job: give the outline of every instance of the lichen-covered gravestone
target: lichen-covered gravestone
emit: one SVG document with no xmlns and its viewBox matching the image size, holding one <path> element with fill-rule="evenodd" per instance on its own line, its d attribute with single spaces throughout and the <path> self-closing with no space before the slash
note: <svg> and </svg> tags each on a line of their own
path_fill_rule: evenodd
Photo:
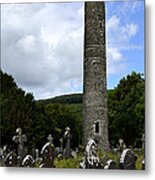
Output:
<svg viewBox="0 0 155 180">
<path fill-rule="evenodd" d="M 27 154 L 27 150 L 25 144 L 27 141 L 26 135 L 22 134 L 22 130 L 21 128 L 17 128 L 16 131 L 16 135 L 13 136 L 13 140 L 17 145 L 17 152 L 18 158 L 17 156 L 19 166 L 20 166 L 23 159 L 26 155 Z"/>
<path fill-rule="evenodd" d="M 120 138 L 118 141 L 119 142 L 119 146 L 118 149 L 120 153 L 122 153 L 124 149 L 125 151 L 126 147 L 124 140 Z"/>
<path fill-rule="evenodd" d="M 141 139 L 142 145 L 142 149 L 146 148 L 145 147 L 145 134 L 143 132 Z"/>
<path fill-rule="evenodd" d="M 96 143 L 93 139 L 89 139 L 89 140 L 86 147 L 85 152 L 85 156 L 83 162 L 80 163 L 80 167 L 84 169 L 88 169 L 91 168 L 89 169 L 95 168 L 93 169 L 99 168 L 100 161 L 99 160 L 98 154 L 97 151 L 98 153 L 98 148 Z"/>
<path fill-rule="evenodd" d="M 43 159 L 43 164 L 39 167 L 45 167 L 49 168 L 50 167 L 54 167 L 54 160 L 55 148 L 53 143 L 53 139 L 51 134 L 49 134 L 48 138 L 47 138 L 49 142 L 46 143 L 43 147 L 41 151 L 41 155 Z"/>
<path fill-rule="evenodd" d="M 70 141 L 71 138 L 70 133 L 70 128 L 68 127 L 66 127 L 65 130 L 64 136 L 63 136 L 66 141 L 66 143 L 64 151 L 64 157 L 68 158 L 69 157 L 71 156 Z"/>
<path fill-rule="evenodd" d="M 123 151 L 120 158 L 120 168 L 123 169 L 134 170 L 135 168 L 135 164 L 137 159 L 135 155 L 134 156 L 134 152 L 130 149 L 126 148 L 128 149 L 123 150 Z"/>
<path fill-rule="evenodd" d="M 17 156 L 15 152 L 16 151 L 12 151 L 10 152 L 6 155 L 6 156 L 4 160 L 4 163 L 6 167 L 15 167 L 17 164 Z"/>
<path fill-rule="evenodd" d="M 34 164 L 35 162 L 32 156 L 30 155 L 25 155 L 27 156 L 23 159 L 22 164 L 23 167 L 34 167 Z"/>
</svg>

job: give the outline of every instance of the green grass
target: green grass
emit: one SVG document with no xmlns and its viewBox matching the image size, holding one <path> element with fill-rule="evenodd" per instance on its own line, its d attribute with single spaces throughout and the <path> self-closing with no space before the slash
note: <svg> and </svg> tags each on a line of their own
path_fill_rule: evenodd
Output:
<svg viewBox="0 0 155 180">
<path fill-rule="evenodd" d="M 56 168 L 80 168 L 79 164 L 81 164 L 79 163 L 83 160 L 83 156 L 82 154 L 78 154 L 76 159 L 72 158 L 63 158 L 62 160 L 58 160 L 57 158 L 55 159 L 54 164 Z M 106 156 L 111 159 L 116 161 L 117 164 L 119 164 L 119 157 L 118 153 L 113 151 L 107 152 L 103 152 L 99 151 L 99 156 L 101 160 L 104 156 Z M 141 162 L 144 156 L 144 152 L 142 151 L 134 151 L 135 155 L 137 155 L 138 159 L 137 157 L 136 166 L 136 170 L 141 170 L 142 167 Z"/>
<path fill-rule="evenodd" d="M 54 161 L 54 164 L 56 168 L 80 168 L 80 165 L 79 167 L 81 160 L 82 162 L 82 157 L 83 159 L 82 155 L 77 155 L 77 158 L 76 159 L 72 158 L 63 158 L 62 160 L 58 160 L 58 159 L 57 157 Z"/>
</svg>

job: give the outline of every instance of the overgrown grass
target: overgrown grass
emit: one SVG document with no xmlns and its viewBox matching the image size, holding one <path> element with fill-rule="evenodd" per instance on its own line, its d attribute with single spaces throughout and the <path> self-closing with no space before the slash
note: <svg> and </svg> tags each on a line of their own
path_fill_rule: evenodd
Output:
<svg viewBox="0 0 155 180">
<path fill-rule="evenodd" d="M 59 161 L 57 157 L 54 161 L 54 164 L 56 168 L 80 168 L 80 162 L 81 162 L 83 158 L 82 155 L 78 154 L 76 158 L 64 158 L 60 160 Z"/>
<path fill-rule="evenodd" d="M 83 159 L 83 155 L 82 154 L 78 154 L 76 158 L 64 158 L 60 160 L 59 160 L 56 158 L 54 162 L 56 168 L 80 168 L 80 163 Z M 119 156 L 118 152 L 113 151 L 107 152 L 103 152 L 99 151 L 99 156 L 101 161 L 106 155 L 109 159 L 115 160 L 118 165 L 119 163 Z M 137 157 L 138 157 L 136 163 L 136 170 L 140 170 L 142 169 L 142 165 L 141 162 L 144 156 L 144 151 L 136 151 L 134 152 Z"/>
</svg>

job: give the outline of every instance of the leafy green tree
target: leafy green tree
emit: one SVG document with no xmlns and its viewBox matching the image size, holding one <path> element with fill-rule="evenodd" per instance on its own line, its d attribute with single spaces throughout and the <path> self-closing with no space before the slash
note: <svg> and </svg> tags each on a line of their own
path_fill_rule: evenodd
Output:
<svg viewBox="0 0 155 180">
<path fill-rule="evenodd" d="M 108 102 L 108 106 L 109 128 L 109 132 L 110 140 L 112 144 L 116 144 L 119 138 L 123 138 L 125 141 L 127 145 L 134 145 L 136 142 L 137 146 L 139 142 L 142 134 L 144 132 L 145 116 L 144 98 L 145 90 L 145 83 L 144 79 L 141 74 L 134 72 L 130 73 L 132 74 L 126 76 L 121 79 L 117 87 L 113 90 L 109 91 Z"/>
<path fill-rule="evenodd" d="M 18 127 L 22 128 L 24 133 L 26 133 L 28 137 L 29 137 L 32 132 L 32 123 L 34 116 L 34 106 L 35 102 L 32 94 L 30 93 L 26 93 L 20 88 L 18 88 L 12 77 L 1 71 L 1 90 L 0 99 L 1 119 L 1 143 L 2 145 L 7 144 L 11 144 L 12 142 L 12 136 L 14 135 L 15 131 Z"/>
<path fill-rule="evenodd" d="M 60 104 L 48 104 L 47 106 L 46 104 L 45 110 L 49 120 L 48 123 L 48 128 L 50 128 L 46 131 L 51 132 L 52 130 L 52 134 L 54 138 L 54 143 L 55 145 L 59 145 L 59 140 L 63 135 L 67 126 L 70 127 L 71 131 L 72 140 L 71 143 L 72 147 L 76 147 L 81 143 L 82 125 L 82 110 L 80 105 L 77 109 L 77 106 Z M 80 109 L 80 115 L 81 113 L 80 117 L 77 112 L 78 110 L 79 107 Z"/>
</svg>

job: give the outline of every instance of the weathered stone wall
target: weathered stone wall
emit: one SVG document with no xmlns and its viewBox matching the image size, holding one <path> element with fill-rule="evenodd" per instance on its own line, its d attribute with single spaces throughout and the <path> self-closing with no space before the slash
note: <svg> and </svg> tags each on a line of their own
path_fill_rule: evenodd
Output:
<svg viewBox="0 0 155 180">
<path fill-rule="evenodd" d="M 100 148 L 105 150 L 109 148 L 108 137 L 108 132 L 107 109 L 107 105 L 106 82 L 106 58 L 105 25 L 105 6 L 104 2 L 85 2 L 85 33 L 84 38 L 85 42 L 84 43 L 84 99 L 83 104 L 84 108 L 83 115 L 84 120 L 83 121 L 83 142 L 85 146 L 89 138 L 95 138 L 98 143 Z M 96 126 L 97 121 L 99 125 L 99 130 L 96 132 Z"/>
</svg>

